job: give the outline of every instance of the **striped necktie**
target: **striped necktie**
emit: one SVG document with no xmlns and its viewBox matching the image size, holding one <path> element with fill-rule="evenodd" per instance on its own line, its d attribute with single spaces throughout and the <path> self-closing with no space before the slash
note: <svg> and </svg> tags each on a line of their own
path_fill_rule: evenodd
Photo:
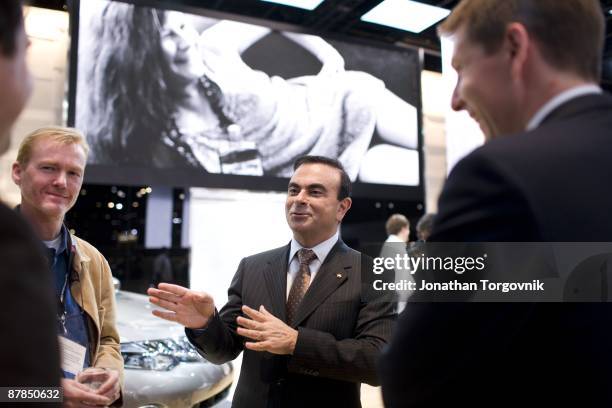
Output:
<svg viewBox="0 0 612 408">
<path fill-rule="evenodd" d="M 299 271 L 295 278 L 291 287 L 287 301 L 286 308 L 287 322 L 292 326 L 298 308 L 310 284 L 311 276 L 309 265 L 313 260 L 317 259 L 316 254 L 310 249 L 303 248 L 298 251 Z"/>
</svg>

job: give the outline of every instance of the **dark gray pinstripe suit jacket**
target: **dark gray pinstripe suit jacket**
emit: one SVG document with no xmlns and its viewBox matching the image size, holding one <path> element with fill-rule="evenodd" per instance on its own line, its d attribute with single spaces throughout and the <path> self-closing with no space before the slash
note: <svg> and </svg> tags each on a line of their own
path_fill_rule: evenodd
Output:
<svg viewBox="0 0 612 408">
<path fill-rule="evenodd" d="M 244 351 L 241 374 L 233 402 L 233 407 L 325 407 L 329 406 L 360 407 L 360 383 L 378 384 L 376 362 L 382 347 L 387 343 L 395 317 L 393 302 L 376 302 L 364 303 L 361 298 L 361 254 L 351 249 L 339 240 L 330 252 L 313 281 L 298 310 L 295 327 L 300 331 L 293 356 L 279 356 L 264 352 Z M 242 304 L 257 308 L 262 305 L 280 319 L 285 320 L 286 285 L 289 245 L 245 258 L 241 262 L 230 286 L 228 303 L 213 318 L 202 335 L 197 336 L 190 330 L 186 330 L 188 336 L 207 360 L 218 364 L 232 360 L 243 350 L 244 339 L 236 333 L 236 319 L 241 313 Z"/>
</svg>

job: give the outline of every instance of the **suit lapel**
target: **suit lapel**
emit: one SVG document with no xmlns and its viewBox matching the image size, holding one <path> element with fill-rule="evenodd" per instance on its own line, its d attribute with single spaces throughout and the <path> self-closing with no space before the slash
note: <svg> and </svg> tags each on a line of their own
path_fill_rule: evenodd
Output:
<svg viewBox="0 0 612 408">
<path fill-rule="evenodd" d="M 325 261 L 321 266 L 298 308 L 293 326 L 296 327 L 316 309 L 330 295 L 347 280 L 352 267 L 348 253 L 348 248 L 340 239 L 329 253 Z"/>
<path fill-rule="evenodd" d="M 286 309 L 285 311 L 286 301 L 287 271 L 288 267 L 288 256 L 290 248 L 290 244 L 279 249 L 276 255 L 274 256 L 268 261 L 263 273 L 272 306 L 271 313 L 275 316 L 284 321 L 286 320 Z"/>
</svg>

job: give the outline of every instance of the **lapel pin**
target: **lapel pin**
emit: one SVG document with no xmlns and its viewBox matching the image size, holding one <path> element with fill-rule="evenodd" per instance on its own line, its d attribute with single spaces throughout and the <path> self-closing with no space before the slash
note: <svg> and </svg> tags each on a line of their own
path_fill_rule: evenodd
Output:
<svg viewBox="0 0 612 408">
<path fill-rule="evenodd" d="M 340 273 L 339 273 L 335 276 L 339 279 L 342 278 L 342 274 Z"/>
</svg>

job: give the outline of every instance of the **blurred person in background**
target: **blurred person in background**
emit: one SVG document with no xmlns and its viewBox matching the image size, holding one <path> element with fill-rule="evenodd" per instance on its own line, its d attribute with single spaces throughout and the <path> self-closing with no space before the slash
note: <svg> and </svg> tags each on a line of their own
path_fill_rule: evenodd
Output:
<svg viewBox="0 0 612 408">
<path fill-rule="evenodd" d="M 404 258 L 407 254 L 407 245 L 410 234 L 410 223 L 406 216 L 402 214 L 393 214 L 388 219 L 385 225 L 385 229 L 388 236 L 381 250 L 380 257 L 396 259 L 397 256 Z M 409 268 L 395 268 L 395 282 L 408 281 L 414 281 Z M 398 312 L 400 312 L 405 308 L 407 300 L 412 292 L 406 291 L 398 291 Z"/>
<path fill-rule="evenodd" d="M 174 282 L 174 277 L 172 263 L 169 255 L 170 251 L 167 247 L 163 247 L 160 252 L 153 260 L 153 267 L 152 284 L 155 288 L 159 283 L 164 282 Z"/>
<path fill-rule="evenodd" d="M 12 178 L 21 191 L 21 203 L 17 210 L 29 223 L 40 240 L 38 245 L 46 247 L 49 264 L 46 272 L 54 281 L 57 309 L 56 330 L 63 355 L 61 373 L 64 403 L 68 407 L 80 407 L 86 405 L 104 406 L 120 402 L 120 389 L 123 373 L 123 359 L 120 353 L 119 337 L 115 325 L 115 300 L 111 271 L 105 258 L 92 245 L 70 233 L 64 223 L 65 215 L 75 204 L 81 188 L 89 149 L 83 135 L 74 129 L 58 127 L 45 127 L 30 133 L 22 142 L 12 169 Z M 98 389 L 93 389 L 78 380 L 81 371 L 87 373 L 90 368 L 104 368 L 104 374 L 99 379 L 103 381 Z"/>
<path fill-rule="evenodd" d="M 459 162 L 453 169 L 441 194 L 430 242 L 612 242 L 612 193 L 609 176 L 612 172 L 612 97 L 599 88 L 605 25 L 600 3 L 596 0 L 462 0 L 439 29 L 442 34 L 451 35 L 455 45 L 452 63 L 459 76 L 451 101 L 454 110 L 467 110 L 484 131 L 488 141 Z M 604 298 L 602 303 L 412 303 L 400 317 L 391 345 L 383 355 L 381 367 L 385 405 L 391 407 L 454 406 L 486 407 L 549 406 L 612 407 L 612 318 L 612 305 Z"/>
<path fill-rule="evenodd" d="M 58 387 L 60 383 L 60 359 L 55 324 L 56 303 L 53 296 L 51 276 L 40 244 L 29 226 L 17 213 L 0 202 L 0 297 L 2 301 L 0 312 L 0 327 L 2 331 L 0 338 L 0 387 Z M 29 43 L 24 28 L 22 3 L 18 0 L 2 0 L 0 6 L 0 153 L 5 153 L 10 145 L 10 133 L 15 121 L 25 105 L 31 93 L 32 82 L 26 63 L 26 51 Z M 47 406 L 60 406 L 58 402 Z"/>
<path fill-rule="evenodd" d="M 390 216 L 385 225 L 385 229 L 388 235 L 388 236 L 385 242 L 396 242 L 406 244 L 408 243 L 410 232 L 410 224 L 408 220 L 404 215 L 400 214 L 394 214 Z"/>
<path fill-rule="evenodd" d="M 427 213 L 422 216 L 417 223 L 416 228 L 417 237 L 418 241 L 425 242 L 428 240 L 431 234 L 435 217 L 435 214 L 431 213 Z"/>
</svg>

